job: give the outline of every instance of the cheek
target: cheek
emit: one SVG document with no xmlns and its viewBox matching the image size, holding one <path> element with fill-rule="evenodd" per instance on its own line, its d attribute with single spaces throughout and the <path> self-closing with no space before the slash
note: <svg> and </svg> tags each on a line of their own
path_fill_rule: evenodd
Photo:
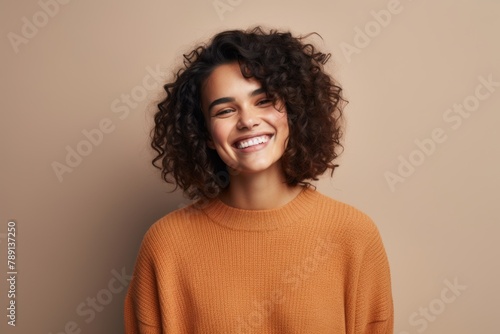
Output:
<svg viewBox="0 0 500 334">
<path fill-rule="evenodd" d="M 228 126 L 227 126 L 221 122 L 217 122 L 213 124 L 212 125 L 210 131 L 214 144 L 217 146 L 223 145 L 227 140 L 229 135 L 229 131 Z"/>
<path fill-rule="evenodd" d="M 289 132 L 289 128 L 287 115 L 285 112 L 284 114 L 280 114 L 276 117 L 275 121 L 276 127 L 277 128 L 279 129 L 283 137 L 288 137 Z"/>
</svg>

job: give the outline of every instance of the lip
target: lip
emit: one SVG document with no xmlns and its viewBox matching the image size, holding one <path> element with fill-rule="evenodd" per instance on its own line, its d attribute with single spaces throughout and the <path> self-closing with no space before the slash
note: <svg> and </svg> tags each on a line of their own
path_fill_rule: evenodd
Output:
<svg viewBox="0 0 500 334">
<path fill-rule="evenodd" d="M 254 133 L 239 137 L 235 140 L 233 141 L 232 146 L 237 148 L 236 144 L 240 141 L 248 139 L 262 136 L 266 135 L 271 138 L 275 135 L 273 133 L 269 133 L 264 132 L 260 133 Z"/>
</svg>

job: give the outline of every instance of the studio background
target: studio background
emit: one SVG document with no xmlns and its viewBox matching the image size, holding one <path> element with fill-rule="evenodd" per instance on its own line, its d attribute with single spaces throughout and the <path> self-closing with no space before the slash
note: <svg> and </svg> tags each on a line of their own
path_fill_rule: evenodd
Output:
<svg viewBox="0 0 500 334">
<path fill-rule="evenodd" d="M 150 164 L 153 155 L 147 141 L 153 112 L 163 84 L 182 61 L 182 54 L 221 30 L 262 25 L 304 34 L 315 31 L 323 37 L 310 40 L 333 55 L 327 69 L 339 80 L 350 103 L 345 110 L 347 122 L 345 149 L 333 178 L 323 177 L 317 184 L 319 190 L 329 196 L 352 205 L 367 213 L 379 226 L 391 265 L 397 334 L 427 333 L 486 334 L 498 333 L 500 216 L 498 212 L 499 166 L 500 46 L 498 42 L 500 3 L 492 0 L 468 1 L 383 0 L 361 2 L 316 0 L 304 1 L 225 0 L 165 1 L 102 1 L 32 0 L 17 2 L 1 0 L 0 5 L 1 28 L 0 215 L 0 306 L 0 332 L 5 333 L 123 333 L 123 300 L 143 234 L 158 218 L 190 202 L 179 192 L 171 193 Z M 16 221 L 16 327 L 8 326 L 7 227 L 9 221 Z"/>
</svg>

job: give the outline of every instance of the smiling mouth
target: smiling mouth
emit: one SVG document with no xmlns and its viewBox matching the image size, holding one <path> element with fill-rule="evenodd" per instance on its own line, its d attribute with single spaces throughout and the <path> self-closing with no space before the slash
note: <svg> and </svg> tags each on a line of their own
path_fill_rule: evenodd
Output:
<svg viewBox="0 0 500 334">
<path fill-rule="evenodd" d="M 263 136 L 259 136 L 242 140 L 234 144 L 235 148 L 242 149 L 261 144 L 266 143 L 268 142 L 271 137 L 270 135 L 261 135 Z"/>
</svg>

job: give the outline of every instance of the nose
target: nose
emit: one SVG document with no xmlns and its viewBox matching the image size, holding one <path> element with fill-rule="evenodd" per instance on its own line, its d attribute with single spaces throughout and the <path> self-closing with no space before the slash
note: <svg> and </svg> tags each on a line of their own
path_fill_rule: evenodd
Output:
<svg viewBox="0 0 500 334">
<path fill-rule="evenodd" d="M 260 125 L 260 120 L 258 112 L 253 108 L 251 107 L 241 107 L 238 113 L 238 117 L 237 128 L 240 130 L 247 129 L 251 129 L 256 126 Z"/>
</svg>

